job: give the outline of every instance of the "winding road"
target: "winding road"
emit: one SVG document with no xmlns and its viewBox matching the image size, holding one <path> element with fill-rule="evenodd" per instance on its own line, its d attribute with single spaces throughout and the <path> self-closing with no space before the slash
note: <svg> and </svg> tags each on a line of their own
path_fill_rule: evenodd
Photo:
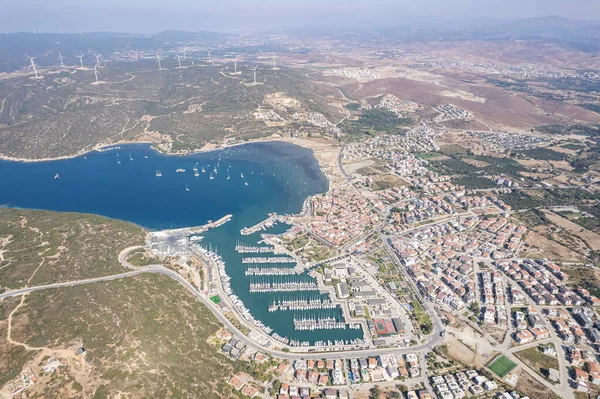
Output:
<svg viewBox="0 0 600 399">
<path fill-rule="evenodd" d="M 23 288 L 0 294 L 0 299 L 25 295 L 37 291 L 97 283 L 136 276 L 147 273 L 160 274 L 172 278 L 182 285 L 205 305 L 209 308 L 216 318 L 248 346 L 256 350 L 274 357 L 286 359 L 343 359 L 386 354 L 403 354 L 432 349 L 442 341 L 438 323 L 434 323 L 434 331 L 429 341 L 420 345 L 407 347 L 379 348 L 332 352 L 287 352 L 263 346 L 245 335 L 224 316 L 212 301 L 205 296 L 179 274 L 161 265 L 153 265 L 137 268 L 126 261 L 127 254 L 133 250 L 140 248 L 139 246 L 126 248 L 119 255 L 119 260 L 122 265 L 133 270 L 123 273 L 100 277 Z"/>
</svg>

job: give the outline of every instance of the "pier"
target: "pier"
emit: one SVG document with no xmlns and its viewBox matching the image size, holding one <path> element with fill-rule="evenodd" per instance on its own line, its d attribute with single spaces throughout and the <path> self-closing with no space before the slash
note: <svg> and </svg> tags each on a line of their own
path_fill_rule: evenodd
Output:
<svg viewBox="0 0 600 399">
<path fill-rule="evenodd" d="M 295 268 L 274 268 L 268 267 L 264 268 L 260 267 L 248 267 L 245 272 L 245 276 L 271 276 L 294 275 L 302 274 L 302 270 Z"/>
<path fill-rule="evenodd" d="M 280 216 L 275 213 L 271 213 L 268 218 L 261 222 L 253 226 L 244 228 L 239 231 L 243 235 L 249 235 L 257 232 L 261 230 L 265 230 L 269 228 L 274 226 L 278 222 L 286 222 L 287 218 L 286 216 Z"/>
<path fill-rule="evenodd" d="M 289 311 L 312 310 L 334 309 L 339 307 L 339 305 L 332 303 L 331 300 L 325 299 L 320 299 L 320 297 L 315 298 L 305 299 L 284 299 L 274 300 L 268 309 L 269 312 L 282 311 Z"/>
<path fill-rule="evenodd" d="M 152 235 L 185 235 L 185 236 L 204 232 L 211 228 L 215 228 L 220 226 L 231 220 L 232 216 L 233 215 L 229 214 L 224 216 L 216 221 L 210 221 L 206 224 L 201 226 L 194 226 L 182 228 L 174 229 L 168 229 L 150 233 Z"/>
<path fill-rule="evenodd" d="M 318 317 L 299 318 L 294 317 L 294 329 L 298 331 L 328 330 L 333 329 L 344 329 L 348 328 L 353 329 L 359 329 L 361 328 L 360 324 L 356 323 L 347 324 L 342 321 L 338 321 L 333 317 Z"/>
<path fill-rule="evenodd" d="M 241 259 L 243 264 L 270 263 L 294 263 L 298 262 L 294 259 L 289 257 L 249 257 Z"/>
<path fill-rule="evenodd" d="M 291 279 L 280 279 L 280 281 L 270 281 L 250 282 L 250 293 L 277 292 L 285 292 L 308 291 L 315 291 L 319 289 L 316 282 L 304 279 L 293 278 Z"/>
<path fill-rule="evenodd" d="M 274 247 L 272 246 L 253 246 L 245 245 L 241 243 L 238 242 L 236 245 L 235 250 L 238 253 L 274 253 L 275 251 Z"/>
</svg>

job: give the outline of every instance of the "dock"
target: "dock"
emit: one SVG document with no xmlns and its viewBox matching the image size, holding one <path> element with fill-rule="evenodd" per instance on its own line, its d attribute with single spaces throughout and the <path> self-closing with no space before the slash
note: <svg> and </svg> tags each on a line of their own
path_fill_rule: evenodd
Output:
<svg viewBox="0 0 600 399">
<path fill-rule="evenodd" d="M 232 216 L 233 215 L 229 214 L 222 217 L 216 221 L 210 221 L 206 224 L 201 226 L 194 226 L 175 229 L 168 229 L 155 232 L 149 234 L 175 235 L 184 235 L 186 236 L 205 232 L 211 228 L 215 228 L 220 226 L 231 220 Z"/>
<path fill-rule="evenodd" d="M 284 222 L 288 219 L 284 216 L 277 215 L 276 213 L 271 213 L 273 214 L 269 214 L 269 217 L 261 222 L 253 226 L 244 228 L 239 231 L 243 235 L 249 235 L 257 232 L 261 230 L 266 230 L 266 229 L 274 226 L 278 222 Z"/>
</svg>

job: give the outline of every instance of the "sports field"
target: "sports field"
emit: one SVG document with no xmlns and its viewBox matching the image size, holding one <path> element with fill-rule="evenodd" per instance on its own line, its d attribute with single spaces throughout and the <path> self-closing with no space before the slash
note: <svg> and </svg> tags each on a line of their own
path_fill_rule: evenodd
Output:
<svg viewBox="0 0 600 399">
<path fill-rule="evenodd" d="M 505 377 L 505 376 L 517 366 L 513 361 L 504 356 L 500 356 L 487 366 L 492 372 L 501 378 Z"/>
<path fill-rule="evenodd" d="M 222 301 L 221 300 L 219 296 L 217 295 L 215 295 L 209 298 L 213 303 L 218 304 Z"/>
</svg>

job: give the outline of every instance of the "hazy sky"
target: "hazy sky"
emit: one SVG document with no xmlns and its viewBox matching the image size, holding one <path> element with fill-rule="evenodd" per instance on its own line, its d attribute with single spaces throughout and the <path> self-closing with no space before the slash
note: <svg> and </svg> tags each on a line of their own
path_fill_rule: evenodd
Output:
<svg viewBox="0 0 600 399">
<path fill-rule="evenodd" d="M 365 28 L 379 24 L 392 25 L 400 21 L 420 20 L 424 17 L 441 18 L 463 18 L 493 17 L 504 19 L 525 18 L 552 15 L 558 15 L 576 19 L 600 20 L 600 0 L 343 0 L 113 0 L 0 0 L 0 30 L 15 31 L 30 31 L 34 29 L 51 32 L 55 32 L 59 29 L 72 32 L 89 31 L 111 31 L 149 33 L 170 29 L 192 30 L 196 31 L 205 30 L 242 33 L 282 27 L 305 27 L 324 26 L 350 28 L 359 24 Z"/>
</svg>

